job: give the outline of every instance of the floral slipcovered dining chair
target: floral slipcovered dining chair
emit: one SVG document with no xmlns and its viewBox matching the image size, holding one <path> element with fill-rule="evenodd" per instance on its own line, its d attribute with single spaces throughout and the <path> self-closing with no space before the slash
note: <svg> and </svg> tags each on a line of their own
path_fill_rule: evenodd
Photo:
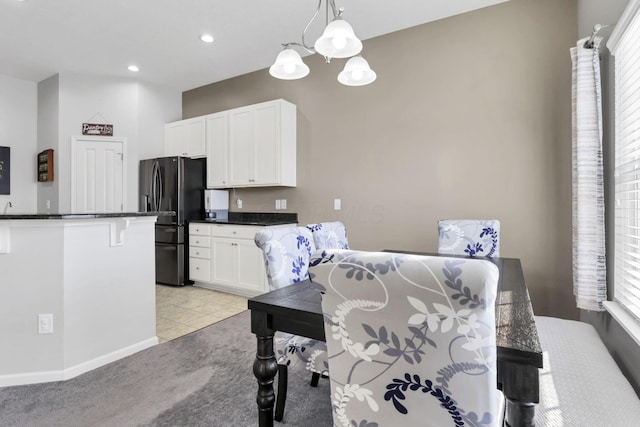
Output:
<svg viewBox="0 0 640 427">
<path fill-rule="evenodd" d="M 471 257 L 500 257 L 499 248 L 500 222 L 497 220 L 440 220 L 438 223 L 438 254 L 470 256 Z"/>
<path fill-rule="evenodd" d="M 308 279 L 308 269 L 310 257 L 315 250 L 313 239 L 310 231 L 303 227 L 277 227 L 259 231 L 255 236 L 255 243 L 263 252 L 268 280 L 271 290 L 277 289 L 295 284 Z M 316 386 L 321 375 L 325 375 L 328 367 L 327 361 L 326 344 L 320 341 L 287 333 L 276 332 L 274 339 L 274 351 L 278 364 L 278 388 L 274 418 L 277 422 L 283 419 L 287 388 L 288 367 L 302 367 L 312 372 L 311 386 Z"/>
<path fill-rule="evenodd" d="M 311 260 L 310 275 L 313 285 L 322 292 L 322 307 L 325 317 L 325 330 L 329 359 L 329 371 L 334 426 L 499 426 L 503 422 L 504 398 L 497 386 L 495 310 L 498 276 L 498 268 L 491 261 L 435 256 L 431 257 L 394 253 L 329 250 L 315 253 Z"/>
<path fill-rule="evenodd" d="M 349 249 L 348 239 L 345 226 L 342 222 L 336 221 L 334 222 L 326 222 L 314 224 L 309 224 L 306 226 L 312 233 L 315 245 L 317 250 L 328 249 L 332 248 L 339 249 Z"/>
</svg>

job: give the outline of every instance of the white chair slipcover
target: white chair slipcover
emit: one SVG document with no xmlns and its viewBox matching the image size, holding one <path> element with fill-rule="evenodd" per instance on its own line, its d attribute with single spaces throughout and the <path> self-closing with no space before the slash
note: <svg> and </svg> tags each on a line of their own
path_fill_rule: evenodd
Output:
<svg viewBox="0 0 640 427">
<path fill-rule="evenodd" d="M 271 290 L 277 289 L 295 284 L 308 279 L 308 268 L 311 254 L 316 250 L 310 230 L 303 227 L 279 227 L 277 228 L 267 228 L 255 234 L 255 243 L 263 252 L 268 280 Z M 302 366 L 316 375 L 312 381 L 312 385 L 317 385 L 317 375 L 325 375 L 328 368 L 326 346 L 324 342 L 287 333 L 276 332 L 274 339 L 274 351 L 279 367 L 279 380 L 278 400 L 274 419 L 282 420 L 286 387 L 287 367 Z"/>
<path fill-rule="evenodd" d="M 438 223 L 438 254 L 486 257 L 499 257 L 499 246 L 500 222 L 497 220 L 466 220 L 440 220 Z"/>
<path fill-rule="evenodd" d="M 348 240 L 345 225 L 341 222 L 337 221 L 335 222 L 326 222 L 314 224 L 309 224 L 306 226 L 312 233 L 314 242 L 317 250 L 328 249 L 332 248 L 339 249 L 349 249 Z"/>
<path fill-rule="evenodd" d="M 504 398 L 497 388 L 495 310 L 498 276 L 498 269 L 491 261 L 375 252 L 364 252 L 328 249 L 316 252 L 311 261 L 310 274 L 313 285 L 323 293 L 322 306 L 325 317 L 325 332 L 328 350 L 334 426 L 496 426 L 502 422 Z"/>
</svg>

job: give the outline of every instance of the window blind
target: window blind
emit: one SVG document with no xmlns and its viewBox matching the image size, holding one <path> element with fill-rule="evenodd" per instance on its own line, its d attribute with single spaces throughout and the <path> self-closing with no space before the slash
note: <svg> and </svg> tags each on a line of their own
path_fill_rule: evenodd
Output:
<svg viewBox="0 0 640 427">
<path fill-rule="evenodd" d="M 615 191 L 615 224 L 614 299 L 640 322 L 640 10 L 638 0 L 633 0 L 612 36 L 610 48 L 615 57 L 615 167 L 614 173 Z"/>
</svg>

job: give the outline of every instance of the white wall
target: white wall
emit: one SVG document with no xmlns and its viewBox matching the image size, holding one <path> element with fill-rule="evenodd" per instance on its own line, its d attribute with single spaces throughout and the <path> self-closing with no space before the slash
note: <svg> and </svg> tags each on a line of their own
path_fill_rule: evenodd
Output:
<svg viewBox="0 0 640 427">
<path fill-rule="evenodd" d="M 35 83 L 0 75 L 0 146 L 10 146 L 11 167 L 10 174 L 11 182 L 10 195 L 0 195 L 0 215 L 4 210 L 7 202 L 11 201 L 13 207 L 8 211 L 16 213 L 36 213 L 37 180 L 36 175 L 37 131 L 36 125 L 37 111 L 37 87 Z"/>
<path fill-rule="evenodd" d="M 182 94 L 177 90 L 141 83 L 136 80 L 80 75 L 65 74 L 53 76 L 38 83 L 34 83 L 0 75 L 0 146 L 11 146 L 11 195 L 0 195 L 0 215 L 9 200 L 14 207 L 9 210 L 16 213 L 70 212 L 71 207 L 70 154 L 71 136 L 81 135 L 81 125 L 85 122 L 109 123 L 114 125 L 114 136 L 127 137 L 127 178 L 128 182 L 126 211 L 138 211 L 138 165 L 140 159 L 162 156 L 164 151 L 164 123 L 182 119 Z M 54 149 L 55 179 L 49 183 L 38 183 L 36 173 L 36 154 L 46 149 Z M 46 208 L 46 200 L 50 200 L 50 209 Z"/>
<path fill-rule="evenodd" d="M 0 351 L 0 387 L 37 382 L 64 380 L 156 344 L 155 327 L 155 268 L 154 231 L 155 217 L 134 217 L 122 219 L 38 220 L 0 220 L 0 228 L 4 228 L 5 239 L 10 239 L 10 250 L 0 255 L 0 314 L 0 342 L 4 351 Z M 49 334 L 38 334 L 38 314 L 53 314 L 53 332 Z M 114 235 L 122 238 L 121 245 L 111 239 Z M 122 229 L 125 220 L 129 225 Z"/>
<path fill-rule="evenodd" d="M 138 152 L 139 160 L 164 156 L 164 126 L 158 126 L 159 123 L 167 123 L 180 120 L 182 119 L 182 93 L 176 91 L 172 89 L 167 89 L 147 84 L 140 84 L 138 88 L 139 134 Z"/>
<path fill-rule="evenodd" d="M 138 165 L 141 158 L 162 156 L 163 150 L 164 123 L 180 119 L 181 113 L 181 95 L 179 91 L 143 84 L 133 79 L 127 79 L 69 74 L 59 74 L 59 109 L 56 175 L 58 190 L 58 211 L 68 213 L 71 209 L 71 137 L 81 135 L 81 127 L 84 122 L 114 124 L 114 136 L 127 138 L 126 156 L 127 160 L 127 170 L 126 211 L 138 211 Z"/>
<path fill-rule="evenodd" d="M 56 177 L 59 171 L 58 164 L 59 155 L 58 151 L 59 117 L 59 77 L 57 74 L 49 78 L 38 83 L 38 107 L 37 127 L 38 131 L 37 146 L 37 151 L 41 152 L 47 149 L 54 149 L 54 180 L 49 182 L 42 182 L 38 183 L 37 202 L 37 213 L 58 212 L 58 203 L 59 181 Z M 47 200 L 50 204 L 47 208 Z"/>
</svg>

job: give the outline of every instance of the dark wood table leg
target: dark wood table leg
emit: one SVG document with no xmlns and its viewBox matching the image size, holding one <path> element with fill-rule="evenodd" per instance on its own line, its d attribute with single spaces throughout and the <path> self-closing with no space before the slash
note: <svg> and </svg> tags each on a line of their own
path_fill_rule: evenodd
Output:
<svg viewBox="0 0 640 427">
<path fill-rule="evenodd" d="M 252 332 L 256 335 L 257 341 L 257 346 L 256 359 L 253 365 L 253 371 L 258 383 L 257 402 L 259 413 L 259 427 L 272 427 L 273 423 L 275 396 L 273 385 L 273 381 L 277 371 L 277 362 L 273 350 L 273 343 L 274 331 L 269 329 L 268 314 L 252 310 L 251 317 Z"/>
<path fill-rule="evenodd" d="M 498 374 L 498 380 L 501 385 L 506 401 L 505 424 L 510 427 L 534 427 L 535 404 L 539 401 L 539 385 L 538 368 L 534 366 L 508 362 L 499 363 Z"/>
</svg>

